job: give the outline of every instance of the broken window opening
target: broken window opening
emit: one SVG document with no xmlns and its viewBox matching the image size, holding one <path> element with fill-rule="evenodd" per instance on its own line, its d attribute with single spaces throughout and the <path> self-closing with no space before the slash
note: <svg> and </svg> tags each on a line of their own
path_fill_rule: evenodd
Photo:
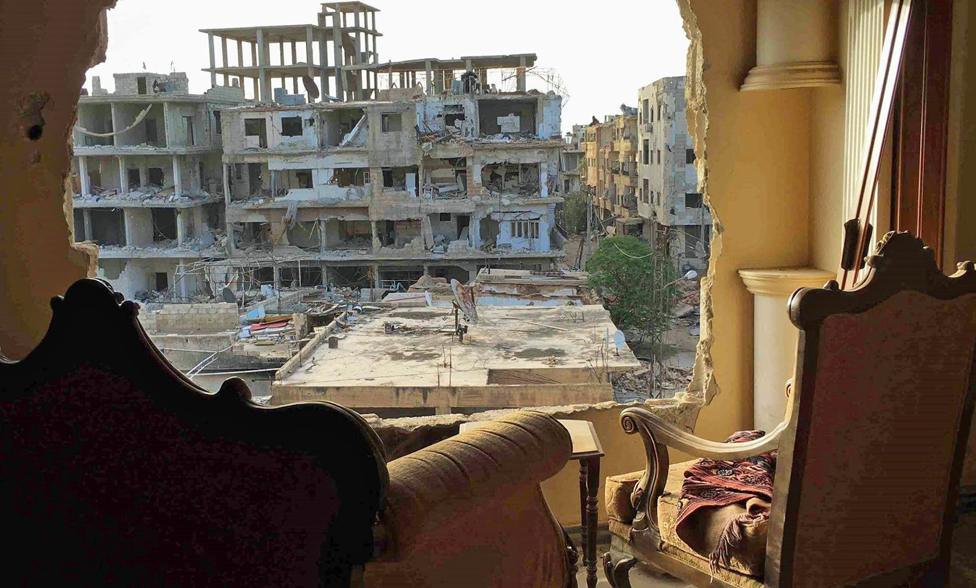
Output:
<svg viewBox="0 0 976 588">
<path fill-rule="evenodd" d="M 338 168 L 334 170 L 333 175 L 329 182 L 340 187 L 355 186 L 366 186 L 369 182 L 369 170 L 365 168 Z"/>
<path fill-rule="evenodd" d="M 402 131 L 402 115 L 399 113 L 386 113 L 381 115 L 382 132 L 386 133 Z"/>
<path fill-rule="evenodd" d="M 482 183 L 491 193 L 499 193 L 516 194 L 524 196 L 532 196 L 540 193 L 540 164 L 504 163 L 495 163 L 482 166 Z"/>
<path fill-rule="evenodd" d="M 425 172 L 424 185 L 424 197 L 429 198 L 448 198 L 465 196 L 467 192 L 467 158 L 447 158 L 441 159 L 431 158 L 424 161 Z"/>
<path fill-rule="evenodd" d="M 364 108 L 339 108 L 334 110 L 325 111 L 321 114 L 324 125 L 324 130 L 320 132 L 321 147 L 360 147 L 365 145 L 368 122 Z"/>
<path fill-rule="evenodd" d="M 287 117 L 281 117 L 281 123 L 282 135 L 288 137 L 302 136 L 303 134 L 302 118 L 299 116 L 289 116 Z"/>
<path fill-rule="evenodd" d="M 139 95 L 143 95 L 147 94 L 147 77 L 137 77 L 137 92 Z"/>
<path fill-rule="evenodd" d="M 128 168 L 127 171 L 127 185 L 129 190 L 138 190 L 141 186 L 141 178 L 139 169 Z"/>
<path fill-rule="evenodd" d="M 161 292 L 169 289 L 168 273 L 164 272 L 155 272 L 153 281 L 154 285 L 154 291 Z"/>
<path fill-rule="evenodd" d="M 265 118 L 249 118 L 244 120 L 244 124 L 245 146 L 249 148 L 267 148 L 267 126 Z"/>
<path fill-rule="evenodd" d="M 311 221 L 307 222 L 298 222 L 286 230 L 289 245 L 294 246 L 306 251 L 319 251 L 322 244 L 319 221 Z"/>
<path fill-rule="evenodd" d="M 166 209 L 152 208 L 151 214 L 153 233 L 153 242 L 158 243 L 177 240 L 177 214 L 176 209 Z"/>
<path fill-rule="evenodd" d="M 91 240 L 100 245 L 105 246 L 123 246 L 126 244 L 125 237 L 125 223 L 123 213 L 121 209 L 90 209 Z"/>
<path fill-rule="evenodd" d="M 482 136 L 507 135 L 516 135 L 531 136 L 536 134 L 537 102 L 533 100 L 512 100 L 484 99 L 478 101 L 479 113 L 479 123 Z"/>
<path fill-rule="evenodd" d="M 149 145 L 159 146 L 158 131 L 157 125 L 155 119 L 147 118 L 144 122 L 145 127 L 146 141 Z"/>
<path fill-rule="evenodd" d="M 152 167 L 147 169 L 148 177 L 147 185 L 154 187 L 162 188 L 164 184 L 164 172 L 162 168 Z"/>
<path fill-rule="evenodd" d="M 184 116 L 184 127 L 186 139 L 186 146 L 194 146 L 195 142 L 193 122 L 193 116 Z"/>
<path fill-rule="evenodd" d="M 685 207 L 688 208 L 697 209 L 702 207 L 702 193 L 685 193 Z"/>
<path fill-rule="evenodd" d="M 215 131 L 217 135 L 222 135 L 222 126 L 221 128 L 222 120 L 222 114 L 220 110 L 214 110 L 213 113 L 215 127 Z"/>
</svg>

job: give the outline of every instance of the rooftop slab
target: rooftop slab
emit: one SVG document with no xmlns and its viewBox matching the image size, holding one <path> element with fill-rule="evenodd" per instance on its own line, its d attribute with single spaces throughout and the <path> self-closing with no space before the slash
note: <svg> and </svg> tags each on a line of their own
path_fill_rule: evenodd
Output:
<svg viewBox="0 0 976 588">
<path fill-rule="evenodd" d="M 302 351 L 305 358 L 289 373 L 280 373 L 272 389 L 275 405 L 302 400 L 330 400 L 355 408 L 434 408 L 441 413 L 456 408 L 469 409 L 600 402 L 612 399 L 611 381 L 613 374 L 630 370 L 640 366 L 604 307 L 596 305 L 564 307 L 478 307 L 479 321 L 469 325 L 462 344 L 454 335 L 454 310 L 440 307 L 405 308 L 355 315 L 347 328 L 336 328 L 332 334 L 340 339 L 336 348 L 330 348 L 323 336 L 315 349 Z"/>
</svg>

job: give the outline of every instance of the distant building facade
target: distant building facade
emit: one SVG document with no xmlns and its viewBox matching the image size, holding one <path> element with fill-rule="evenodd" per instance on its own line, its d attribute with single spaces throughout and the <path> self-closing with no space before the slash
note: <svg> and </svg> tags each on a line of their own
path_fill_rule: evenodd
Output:
<svg viewBox="0 0 976 588">
<path fill-rule="evenodd" d="M 638 213 L 643 222 L 642 235 L 648 241 L 665 250 L 674 258 L 679 270 L 695 269 L 704 270 L 708 264 L 712 218 L 699 190 L 694 146 L 687 127 L 684 77 L 667 77 L 641 88 L 639 94 L 637 144 Z"/>
</svg>

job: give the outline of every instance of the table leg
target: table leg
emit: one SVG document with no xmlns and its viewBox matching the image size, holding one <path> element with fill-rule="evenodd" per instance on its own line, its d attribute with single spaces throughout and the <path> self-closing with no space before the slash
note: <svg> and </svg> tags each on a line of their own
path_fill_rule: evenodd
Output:
<svg viewBox="0 0 976 588">
<path fill-rule="evenodd" d="M 596 547 L 598 516 L 597 504 L 600 474 L 600 457 L 594 457 L 582 460 L 585 465 L 587 477 L 586 524 L 584 531 L 586 538 L 586 552 L 587 584 L 588 588 L 595 588 L 597 581 L 597 564 Z"/>
<path fill-rule="evenodd" d="M 580 519 L 581 523 L 580 544 L 580 552 L 584 566 L 587 566 L 589 561 L 589 551 L 587 547 L 587 536 L 588 520 L 587 516 L 588 480 L 588 469 L 587 460 L 581 458 L 580 463 L 579 483 L 580 503 Z"/>
</svg>

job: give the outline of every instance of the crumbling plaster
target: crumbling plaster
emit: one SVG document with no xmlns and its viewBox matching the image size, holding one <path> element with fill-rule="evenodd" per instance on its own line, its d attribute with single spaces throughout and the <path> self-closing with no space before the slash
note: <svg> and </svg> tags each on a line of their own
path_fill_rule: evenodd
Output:
<svg viewBox="0 0 976 588">
<path fill-rule="evenodd" d="M 0 305 L 9 312 L 0 325 L 0 352 L 9 357 L 22 357 L 38 343 L 50 320 L 49 296 L 63 292 L 77 279 L 95 274 L 96 251 L 91 245 L 73 245 L 70 187 L 66 182 L 71 156 L 68 140 L 75 120 L 78 98 L 88 67 L 103 61 L 107 41 L 105 16 L 102 11 L 114 5 L 114 0 L 79 2 L 64 0 L 37 0 L 29 3 L 5 2 L 0 7 L 0 50 L 10 57 L 0 72 L 0 128 L 4 138 L 0 144 L 0 182 L 4 187 L 4 197 L 0 199 L 0 234 L 3 244 L 3 260 L 0 267 Z"/>
</svg>

